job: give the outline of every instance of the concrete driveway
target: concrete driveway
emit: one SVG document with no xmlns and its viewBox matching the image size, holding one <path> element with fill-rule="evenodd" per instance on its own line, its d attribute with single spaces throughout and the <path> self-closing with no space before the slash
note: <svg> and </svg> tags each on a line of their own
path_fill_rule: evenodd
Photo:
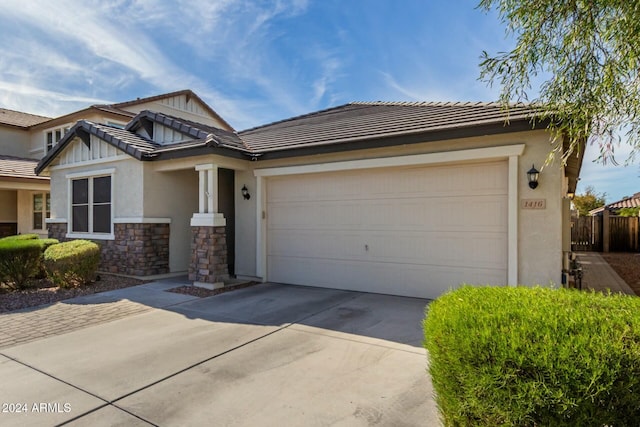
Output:
<svg viewBox="0 0 640 427">
<path fill-rule="evenodd" d="M 251 426 L 404 425 L 440 425 L 427 372 L 427 359 L 422 344 L 421 322 L 427 300 L 314 288 L 264 284 L 208 298 L 196 298 L 164 291 L 177 284 L 160 282 L 71 300 L 49 308 L 82 307 L 101 307 L 123 303 L 154 307 L 116 320 L 0 349 L 0 426 L 56 425 L 105 426 L 184 426 L 217 425 Z M 0 322 L 11 321 L 12 314 L 0 316 Z"/>
</svg>

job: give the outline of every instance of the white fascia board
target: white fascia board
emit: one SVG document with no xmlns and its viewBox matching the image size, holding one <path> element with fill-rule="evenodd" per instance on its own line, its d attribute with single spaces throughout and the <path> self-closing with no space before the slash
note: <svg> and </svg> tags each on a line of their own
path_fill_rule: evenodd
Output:
<svg viewBox="0 0 640 427">
<path fill-rule="evenodd" d="M 338 171 L 375 168 L 405 166 L 451 163 L 469 161 L 503 159 L 515 156 L 519 156 L 524 152 L 525 144 L 516 144 L 512 145 L 473 149 L 412 155 L 334 162 L 295 166 L 289 166 L 259 169 L 254 170 L 254 175 L 263 177 L 285 175 Z"/>
<path fill-rule="evenodd" d="M 171 218 L 164 218 L 142 217 L 120 217 L 113 220 L 114 224 L 130 224 L 128 223 L 135 224 L 171 224 Z"/>
</svg>

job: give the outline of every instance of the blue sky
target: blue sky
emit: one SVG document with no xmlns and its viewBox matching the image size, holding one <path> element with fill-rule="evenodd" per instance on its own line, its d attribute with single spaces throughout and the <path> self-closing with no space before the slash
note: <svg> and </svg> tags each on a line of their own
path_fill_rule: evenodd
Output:
<svg viewBox="0 0 640 427">
<path fill-rule="evenodd" d="M 353 101 L 382 100 L 435 101 L 494 101 L 500 90 L 478 81 L 480 56 L 483 50 L 493 53 L 511 48 L 498 17 L 476 9 L 474 0 L 270 0 L 86 0 L 1 0 L 0 5 L 0 107 L 55 117 L 97 103 L 124 101 L 187 88 L 192 89 L 238 130 Z M 591 184 L 599 192 L 606 192 L 610 202 L 640 190 L 640 169 L 637 164 L 628 167 L 594 164 L 598 147 L 588 147 L 578 193 Z M 620 146 L 617 157 L 623 164 L 628 150 Z"/>
</svg>

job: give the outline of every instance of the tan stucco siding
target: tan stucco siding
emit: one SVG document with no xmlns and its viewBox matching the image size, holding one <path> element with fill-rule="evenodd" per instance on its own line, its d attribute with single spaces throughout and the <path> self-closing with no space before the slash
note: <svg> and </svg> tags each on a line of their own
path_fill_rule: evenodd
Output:
<svg viewBox="0 0 640 427">
<path fill-rule="evenodd" d="M 551 148 L 549 134 L 543 130 L 491 136 L 459 139 L 415 144 L 398 147 L 389 147 L 340 153 L 333 153 L 293 158 L 261 161 L 249 163 L 251 167 L 256 169 L 375 158 L 434 153 L 519 144 L 525 144 L 525 150 L 518 160 L 518 256 L 518 282 L 522 284 L 540 284 L 559 283 L 561 279 L 561 267 L 563 244 L 563 236 L 567 231 L 563 227 L 563 210 L 566 206 L 563 196 L 563 182 L 562 169 L 557 162 L 542 168 Z M 257 210 L 254 204 L 250 206 L 240 203 L 236 208 L 237 232 L 236 267 L 239 273 L 251 276 L 256 275 L 256 267 L 248 260 L 255 258 Z M 542 169 L 539 186 L 535 191 L 529 188 L 526 173 L 534 162 L 538 169 Z M 523 199 L 545 199 L 546 209 L 536 210 L 524 210 L 520 208 Z M 247 186 L 255 187 L 255 180 L 249 180 L 247 173 Z"/>
<path fill-rule="evenodd" d="M 17 191 L 13 190 L 0 190 L 0 222 L 17 222 Z"/>
<path fill-rule="evenodd" d="M 51 169 L 51 191 L 52 195 L 51 218 L 69 220 L 69 197 L 68 188 L 71 176 L 78 174 L 89 176 L 113 169 L 112 191 L 114 195 L 112 202 L 113 218 L 134 217 L 143 217 L 143 170 L 142 163 L 132 158 L 108 162 L 103 162 L 75 167 L 71 166 Z"/>
<path fill-rule="evenodd" d="M 42 229 L 33 229 L 33 198 L 34 194 L 44 194 L 49 191 L 35 191 L 19 190 L 17 193 L 17 201 L 18 233 L 23 234 L 34 233 L 39 235 L 42 237 L 47 237 L 47 232 L 46 228 Z"/>
<path fill-rule="evenodd" d="M 0 154 L 18 157 L 38 159 L 40 157 L 35 153 L 31 153 L 29 144 L 30 136 L 27 131 L 4 127 L 0 127 Z"/>
<path fill-rule="evenodd" d="M 170 252 L 169 261 L 170 271 L 175 272 L 188 270 L 190 259 L 191 232 L 190 220 L 194 212 L 198 211 L 198 173 L 193 169 L 182 170 L 167 172 L 157 172 L 153 170 L 153 165 L 146 163 L 144 169 L 144 218 L 167 218 L 171 219 L 170 228 Z"/>
<path fill-rule="evenodd" d="M 235 199 L 236 227 L 235 234 L 236 238 L 235 247 L 235 271 L 236 275 L 254 277 L 256 276 L 256 204 L 257 198 L 256 179 L 252 171 L 236 171 L 235 184 L 235 191 L 237 196 Z M 251 196 L 250 200 L 245 200 L 241 195 L 241 189 L 245 184 Z"/>
</svg>

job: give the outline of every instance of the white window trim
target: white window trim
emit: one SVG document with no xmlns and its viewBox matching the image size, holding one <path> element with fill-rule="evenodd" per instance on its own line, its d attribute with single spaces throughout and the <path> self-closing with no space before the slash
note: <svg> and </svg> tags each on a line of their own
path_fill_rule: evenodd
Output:
<svg viewBox="0 0 640 427">
<path fill-rule="evenodd" d="M 115 222 L 114 219 L 115 206 L 114 193 L 114 182 L 115 168 L 108 168 L 99 170 L 71 173 L 65 176 L 67 180 L 68 208 L 69 215 L 67 233 L 65 237 L 79 239 L 115 240 L 114 227 Z M 111 231 L 108 233 L 96 233 L 92 231 L 86 232 L 73 232 L 72 185 L 73 180 L 78 179 L 90 179 L 90 185 L 88 186 L 89 196 L 89 207 L 93 207 L 92 199 L 93 187 L 93 178 L 105 177 L 103 176 L 110 176 L 111 180 L 111 219 L 110 217 Z M 89 210 L 89 216 L 88 221 L 89 229 L 93 230 L 93 217 L 91 214 L 92 210 Z"/>
<path fill-rule="evenodd" d="M 65 123 L 65 124 L 50 128 L 43 130 L 43 144 L 42 148 L 45 154 L 48 153 L 47 144 L 47 135 L 50 131 L 54 135 L 57 130 L 61 130 L 61 138 L 63 138 L 66 133 L 65 129 L 68 130 L 73 126 L 73 123 Z M 52 150 L 56 146 L 59 141 L 55 141 L 55 138 L 53 138 L 52 145 Z"/>
<path fill-rule="evenodd" d="M 47 228 L 46 226 L 48 218 L 46 216 L 46 196 L 51 193 L 47 191 L 45 192 L 35 191 L 30 194 L 30 198 L 31 206 L 30 204 L 31 223 L 30 232 L 37 233 L 41 234 L 47 232 Z M 33 205 L 33 201 L 34 197 L 39 194 L 42 195 L 43 199 L 43 217 L 44 223 L 42 224 L 42 228 L 37 229 L 33 227 L 33 216 L 35 212 Z"/>
</svg>

